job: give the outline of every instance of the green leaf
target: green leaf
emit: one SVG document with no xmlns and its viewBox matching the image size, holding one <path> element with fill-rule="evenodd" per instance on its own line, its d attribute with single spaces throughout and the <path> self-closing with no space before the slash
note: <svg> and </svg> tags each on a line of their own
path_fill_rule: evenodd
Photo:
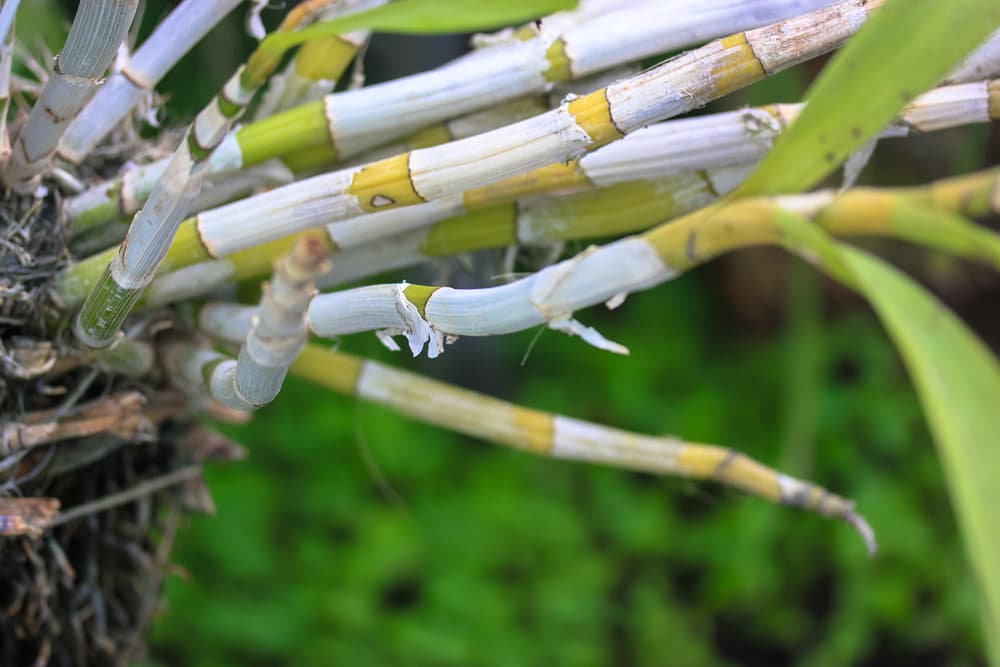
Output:
<svg viewBox="0 0 1000 667">
<path fill-rule="evenodd" d="M 862 293 L 871 303 L 899 349 L 916 386 L 936 444 L 967 551 L 984 598 L 984 626 L 987 636 L 1000 636 L 1000 526 L 996 517 L 1000 502 L 1000 445 L 996 439 L 1000 429 L 1000 365 L 990 351 L 954 314 L 920 286 L 883 261 L 851 247 L 835 243 L 804 218 L 786 212 L 779 219 L 787 247 L 814 260 L 830 272 Z"/>
<path fill-rule="evenodd" d="M 1000 505 L 1000 445 L 996 439 L 1000 429 L 1000 365 L 988 349 L 961 321 L 921 287 L 879 259 L 845 246 L 841 254 L 856 280 L 859 288 L 870 301 L 897 345 L 914 380 L 936 442 L 968 553 L 985 599 L 986 634 L 1000 635 L 996 620 L 1000 618 L 1000 525 L 996 516 Z"/>
<path fill-rule="evenodd" d="M 942 79 L 1000 23 L 1000 2 L 992 0 L 887 0 L 825 68 L 807 95 L 808 102 L 801 115 L 739 190 L 736 195 L 789 193 L 810 188 L 832 171 L 888 123 L 919 93 L 933 86 Z"/>
<path fill-rule="evenodd" d="M 576 8 L 577 0 L 399 0 L 374 9 L 344 16 L 333 20 L 315 24 L 304 29 L 289 33 L 273 33 L 262 41 L 259 48 L 271 52 L 281 52 L 309 40 L 363 29 L 387 32 L 424 34 L 429 33 L 468 32 L 492 29 L 519 23 L 558 11 Z"/>
</svg>

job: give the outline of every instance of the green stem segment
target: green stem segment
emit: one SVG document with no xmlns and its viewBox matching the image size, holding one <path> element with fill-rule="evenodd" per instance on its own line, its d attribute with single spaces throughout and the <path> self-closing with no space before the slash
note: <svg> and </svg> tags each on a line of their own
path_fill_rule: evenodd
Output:
<svg viewBox="0 0 1000 667">
<path fill-rule="evenodd" d="M 87 347 L 97 349 L 106 348 L 113 343 L 121 324 L 128 315 L 141 295 L 143 288 L 123 288 L 116 283 L 108 267 L 100 276 L 89 295 L 75 322 L 74 331 L 76 335 Z"/>
<path fill-rule="evenodd" d="M 124 241 L 84 303 L 75 325 L 76 334 L 85 345 L 95 348 L 107 347 L 138 300 L 143 289 L 151 282 L 194 198 L 200 189 L 208 159 L 219 146 L 244 111 L 257 89 L 271 72 L 260 72 L 260 78 L 248 77 L 245 68 L 241 68 L 226 84 L 220 94 L 201 111 L 172 157 L 147 203 L 135 216 Z"/>
</svg>

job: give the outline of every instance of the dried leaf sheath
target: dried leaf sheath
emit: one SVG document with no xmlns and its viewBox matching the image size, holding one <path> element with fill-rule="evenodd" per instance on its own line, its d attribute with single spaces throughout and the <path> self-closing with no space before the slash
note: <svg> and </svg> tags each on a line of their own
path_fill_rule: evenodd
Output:
<svg viewBox="0 0 1000 667">
<path fill-rule="evenodd" d="M 52 520 L 59 508 L 59 500 L 52 498 L 0 498 L 0 539 L 18 536 L 38 537 L 51 526 Z"/>
</svg>

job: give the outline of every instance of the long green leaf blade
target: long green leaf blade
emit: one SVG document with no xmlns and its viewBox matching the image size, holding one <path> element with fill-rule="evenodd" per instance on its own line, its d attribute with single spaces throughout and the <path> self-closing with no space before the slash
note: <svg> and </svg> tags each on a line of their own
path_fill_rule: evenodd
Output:
<svg viewBox="0 0 1000 667">
<path fill-rule="evenodd" d="M 290 48 L 313 39 L 364 29 L 388 32 L 420 34 L 481 31 L 519 23 L 558 11 L 576 8 L 577 0 L 399 0 L 380 7 L 316 24 L 295 32 L 270 34 L 259 44 L 259 49 L 274 54 L 279 54 Z"/>
<path fill-rule="evenodd" d="M 933 434 L 961 531 L 983 600 L 983 623 L 989 649 L 996 664 L 996 637 L 1000 637 L 1000 520 L 996 519 L 1000 503 L 1000 440 L 1000 364 L 987 347 L 950 311 L 923 288 L 885 262 L 852 247 L 835 242 L 807 219 L 790 212 L 782 212 L 778 219 L 785 247 L 810 259 L 828 273 L 859 291 L 870 301 L 898 348 L 915 384 Z"/>
<path fill-rule="evenodd" d="M 823 71 L 807 95 L 808 105 L 771 152 L 738 191 L 738 195 L 790 193 L 810 188 L 840 165 L 852 153 L 889 123 L 909 101 L 941 80 L 1000 23 L 1000 3 L 996 0 L 887 0 Z"/>
<path fill-rule="evenodd" d="M 860 251 L 844 246 L 841 255 L 862 291 L 876 310 L 897 345 L 914 380 L 936 442 L 967 549 L 986 601 L 986 632 L 1000 637 L 996 622 L 1000 617 L 1000 504 L 1000 441 L 1000 365 L 983 343 L 950 311 L 918 285 L 882 261 Z"/>
</svg>

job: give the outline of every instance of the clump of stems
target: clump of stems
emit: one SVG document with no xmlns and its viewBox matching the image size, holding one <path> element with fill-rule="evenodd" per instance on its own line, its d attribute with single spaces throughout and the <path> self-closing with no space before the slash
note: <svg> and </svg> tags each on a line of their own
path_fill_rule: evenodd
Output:
<svg viewBox="0 0 1000 667">
<path fill-rule="evenodd" d="M 104 74 L 125 37 L 135 15 L 139 0 L 82 0 L 63 49 L 56 60 L 54 69 L 28 119 L 19 131 L 13 143 L 11 156 L 2 173 L 4 183 L 9 187 L 23 191 L 33 189 L 43 171 L 47 169 L 66 128 L 80 110 L 95 93 Z"/>
</svg>

